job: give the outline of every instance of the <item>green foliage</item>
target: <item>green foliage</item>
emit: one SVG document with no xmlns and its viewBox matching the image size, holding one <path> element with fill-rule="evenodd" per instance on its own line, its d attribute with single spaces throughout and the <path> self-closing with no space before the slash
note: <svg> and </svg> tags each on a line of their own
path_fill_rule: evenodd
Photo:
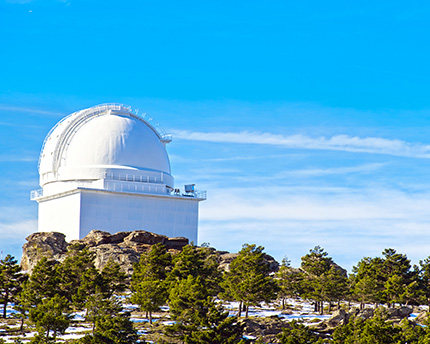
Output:
<svg viewBox="0 0 430 344">
<path fill-rule="evenodd" d="M 262 246 L 251 245 L 245 244 L 239 254 L 230 264 L 229 271 L 224 274 L 224 279 L 221 285 L 224 289 L 223 298 L 229 300 L 234 300 L 243 302 L 246 307 L 246 317 L 248 314 L 248 309 L 249 305 L 256 305 L 263 301 L 268 302 L 274 299 L 277 291 L 278 287 L 274 280 L 269 275 L 270 269 L 268 264 L 265 260 Z M 241 311 L 239 308 L 239 317 Z"/>
<path fill-rule="evenodd" d="M 300 270 L 292 268 L 288 259 L 284 258 L 278 272 L 276 274 L 276 281 L 279 287 L 278 297 L 281 297 L 283 309 L 285 309 L 285 298 L 295 298 L 300 296 L 303 292 L 303 274 Z"/>
<path fill-rule="evenodd" d="M 53 338 L 56 338 L 57 333 L 63 334 L 69 325 L 70 321 L 70 311 L 69 304 L 66 298 L 56 295 L 50 298 L 46 298 L 34 308 L 31 309 L 29 313 L 29 319 L 35 326 L 40 336 L 43 336 L 48 339 L 51 330 L 53 333 Z"/>
<path fill-rule="evenodd" d="M 397 253 L 394 249 L 386 249 L 382 252 L 383 258 L 371 258 L 367 257 L 362 259 L 353 270 L 353 274 L 351 278 L 353 287 L 353 291 L 355 298 L 363 304 L 372 302 L 377 303 L 399 304 L 410 303 L 415 304 L 419 303 L 419 298 L 424 294 L 420 287 L 420 272 L 418 267 L 411 267 L 410 261 L 405 255 Z M 425 272 L 422 277 L 426 276 Z"/>
<path fill-rule="evenodd" d="M 189 275 L 195 277 L 199 276 L 202 284 L 207 292 L 208 296 L 216 296 L 221 290 L 219 285 L 220 283 L 222 274 L 218 269 L 218 264 L 214 256 L 209 248 L 200 248 L 190 245 L 186 245 L 179 254 L 173 257 L 173 267 L 167 279 L 173 287 L 179 280 L 187 279 Z"/>
<path fill-rule="evenodd" d="M 12 256 L 8 254 L 5 258 L 0 261 L 0 300 L 3 305 L 3 318 L 6 318 L 6 308 L 8 303 L 15 301 L 17 297 L 21 291 L 22 287 L 22 283 L 26 280 L 26 276 L 21 274 L 21 267 L 17 264 L 17 260 L 15 260 Z"/>
<path fill-rule="evenodd" d="M 310 250 L 309 254 L 302 257 L 301 269 L 304 271 L 303 288 L 303 292 L 302 296 L 307 299 L 315 301 L 315 311 L 320 310 L 321 314 L 323 313 L 323 302 L 326 301 L 331 305 L 331 301 L 338 301 L 345 297 L 348 289 L 347 276 L 333 261 L 324 250 L 324 249 L 317 245 L 314 249 Z"/>
<path fill-rule="evenodd" d="M 366 344 L 370 343 L 377 344 L 389 344 L 396 343 L 401 344 L 405 343 L 412 344 L 423 344 L 428 342 L 429 337 L 427 333 L 429 329 L 425 329 L 420 326 L 416 326 L 405 319 L 399 325 L 395 325 L 387 321 L 388 317 L 385 309 L 377 309 L 375 317 L 364 320 L 360 318 L 351 318 L 347 325 L 341 326 L 336 329 L 333 334 L 333 344 Z"/>
<path fill-rule="evenodd" d="M 222 306 L 214 301 L 211 296 L 207 296 L 207 292 L 199 277 L 194 277 L 189 274 L 187 279 L 183 279 L 177 282 L 170 292 L 169 302 L 171 318 L 176 322 L 166 329 L 167 336 L 176 337 L 188 344 L 206 343 L 238 343 L 242 342 L 243 325 L 237 323 L 237 319 L 232 317 L 228 317 L 228 312 L 225 312 Z"/>
<path fill-rule="evenodd" d="M 136 332 L 130 319 L 130 313 L 126 312 L 123 312 L 122 307 L 118 301 L 112 298 L 108 299 L 103 299 L 103 296 L 100 292 L 90 297 L 86 304 L 87 312 L 86 320 L 93 322 L 93 331 L 92 335 L 88 335 L 79 340 L 79 343 L 100 343 L 123 344 L 128 344 L 135 343 L 138 337 Z"/>
<path fill-rule="evenodd" d="M 306 326 L 301 323 L 294 320 L 288 323 L 288 327 L 282 329 L 282 333 L 276 336 L 280 341 L 281 344 L 319 344 L 330 343 L 317 335 Z"/>
<path fill-rule="evenodd" d="M 155 244 L 146 253 L 141 255 L 139 263 L 135 264 L 131 284 L 131 288 L 133 292 L 131 299 L 132 302 L 140 306 L 141 310 L 148 312 L 150 324 L 152 324 L 152 312 L 159 310 L 160 306 L 166 303 L 168 296 L 168 284 L 166 280 L 167 272 L 171 265 L 171 256 L 167 251 L 164 245 L 160 244 Z"/>
<path fill-rule="evenodd" d="M 29 308 L 38 305 L 45 298 L 51 298 L 58 294 L 59 290 L 58 286 L 60 285 L 61 278 L 58 269 L 58 264 L 56 261 L 48 260 L 45 256 L 38 261 L 30 277 L 24 285 L 24 287 L 20 297 L 24 307 Z"/>
<path fill-rule="evenodd" d="M 80 244 L 75 244 L 68 247 L 67 255 L 65 259 L 58 268 L 60 276 L 61 276 L 59 286 L 63 295 L 70 301 L 72 301 L 73 294 L 80 288 L 83 276 L 88 270 L 95 268 L 94 265 L 95 254 L 90 252 L 88 248 L 81 248 Z"/>
</svg>

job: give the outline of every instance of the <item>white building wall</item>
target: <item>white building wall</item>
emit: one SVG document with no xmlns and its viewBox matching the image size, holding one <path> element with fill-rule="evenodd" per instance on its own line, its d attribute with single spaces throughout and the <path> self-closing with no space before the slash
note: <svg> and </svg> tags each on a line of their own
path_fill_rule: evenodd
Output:
<svg viewBox="0 0 430 344">
<path fill-rule="evenodd" d="M 198 215 L 198 199 L 191 199 L 178 198 L 170 196 L 160 197 L 141 194 L 136 194 L 118 193 L 94 190 L 80 190 L 81 194 L 80 229 L 80 237 L 83 238 L 93 229 L 98 229 L 114 233 L 121 231 L 130 231 L 140 229 L 172 237 L 176 237 L 180 236 L 185 237 L 197 244 Z"/>
<path fill-rule="evenodd" d="M 66 235 L 66 239 L 67 241 L 79 239 L 80 200 L 81 196 L 82 195 L 78 192 L 53 198 L 39 201 L 38 218 L 38 232 L 46 232 L 53 231 L 60 232 Z"/>
</svg>

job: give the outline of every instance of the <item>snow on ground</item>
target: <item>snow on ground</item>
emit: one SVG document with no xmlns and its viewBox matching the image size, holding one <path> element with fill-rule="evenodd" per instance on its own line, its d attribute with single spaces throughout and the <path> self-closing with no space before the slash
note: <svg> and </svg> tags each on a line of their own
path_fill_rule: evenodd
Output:
<svg viewBox="0 0 430 344">
<path fill-rule="evenodd" d="M 311 304 L 302 300 L 288 299 L 285 304 L 287 309 L 281 310 L 280 304 L 262 304 L 258 307 L 250 306 L 247 314 L 251 318 L 277 317 L 287 322 L 293 320 L 297 320 L 302 319 L 306 322 L 316 319 L 322 320 L 329 319 L 331 315 L 320 315 L 314 312 L 314 306 Z M 16 319 L 16 313 L 12 308 L 11 303 L 7 308 L 8 319 L 4 320 L 0 320 L 0 338 L 4 339 L 7 343 L 13 343 L 18 336 L 22 342 L 27 343 L 37 333 L 33 331 L 25 334 L 25 336 L 18 335 L 18 331 L 20 327 L 20 319 Z M 91 324 L 85 323 L 85 312 L 74 312 L 72 319 L 72 323 L 64 335 L 57 337 L 62 340 L 77 339 L 91 332 Z M 132 312 L 131 321 L 136 324 L 139 336 L 145 336 L 149 332 L 144 328 L 148 326 L 149 320 L 145 318 L 143 312 L 137 312 L 138 306 L 130 303 L 127 297 L 119 298 L 123 303 L 124 310 Z M 160 311 L 153 315 L 153 322 L 159 323 L 165 325 L 171 325 L 176 322 L 169 320 L 169 306 L 163 306 Z M 236 302 L 223 303 L 224 308 L 229 312 L 229 316 L 236 316 L 238 311 L 239 303 Z M 428 311 L 429 306 L 420 306 L 410 315 L 409 319 L 414 320 L 422 311 Z M 16 336 L 10 334 L 16 332 Z M 252 339 L 250 336 L 246 338 Z"/>
</svg>

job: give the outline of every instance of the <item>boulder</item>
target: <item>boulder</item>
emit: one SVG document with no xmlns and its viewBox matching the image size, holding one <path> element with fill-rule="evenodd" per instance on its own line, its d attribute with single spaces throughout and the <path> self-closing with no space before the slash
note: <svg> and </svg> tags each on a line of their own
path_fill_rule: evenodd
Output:
<svg viewBox="0 0 430 344">
<path fill-rule="evenodd" d="M 129 234 L 129 235 L 124 238 L 124 242 L 127 243 L 152 244 L 162 243 L 163 244 L 168 240 L 167 236 L 157 234 L 141 230 L 137 230 L 130 233 Z"/>
<path fill-rule="evenodd" d="M 38 232 L 32 234 L 26 238 L 27 242 L 23 246 L 23 254 L 21 260 L 21 266 L 24 271 L 28 271 L 30 273 L 39 260 L 43 257 L 60 261 L 64 259 L 64 255 L 67 251 L 68 244 L 65 240 L 65 235 L 57 232 Z"/>
<path fill-rule="evenodd" d="M 394 308 L 387 308 L 386 311 L 388 313 L 389 319 L 398 319 L 400 320 L 409 317 L 413 310 L 409 307 L 403 306 L 402 307 Z"/>
<path fill-rule="evenodd" d="M 356 314 L 356 317 L 360 318 L 365 320 L 370 318 L 373 317 L 374 313 L 374 309 L 370 308 L 365 308 L 361 310 Z"/>
<path fill-rule="evenodd" d="M 160 243 L 165 245 L 169 252 L 176 253 L 180 251 L 184 246 L 188 244 L 188 239 L 183 237 L 169 238 L 166 236 L 141 230 L 129 232 L 118 232 L 114 234 L 99 230 L 92 230 L 87 236 L 80 240 L 74 240 L 69 243 L 65 242 L 65 235 L 61 233 L 51 232 L 40 232 L 32 234 L 26 238 L 27 242 L 23 247 L 23 255 L 21 261 L 21 265 L 23 269 L 31 273 L 34 267 L 41 258 L 45 257 L 59 261 L 65 260 L 68 246 L 72 245 L 76 245 L 81 249 L 88 248 L 90 251 L 95 253 L 95 264 L 96 268 L 101 269 L 111 260 L 120 264 L 122 270 L 130 275 L 132 272 L 133 264 L 139 261 L 141 254 L 149 249 L 153 244 Z"/>
<path fill-rule="evenodd" d="M 230 253 L 222 251 L 223 252 L 219 252 L 218 261 L 220 269 L 224 270 L 225 271 L 229 271 L 229 266 L 232 261 L 238 256 L 238 253 Z M 269 270 L 272 272 L 277 272 L 279 269 L 279 263 L 271 256 L 267 254 L 264 254 L 264 258 L 266 262 L 269 266 Z"/>
<path fill-rule="evenodd" d="M 347 320 L 347 314 L 345 310 L 344 309 L 341 309 L 334 311 L 331 318 L 327 320 L 327 325 L 332 328 L 337 326 L 346 324 Z"/>
</svg>

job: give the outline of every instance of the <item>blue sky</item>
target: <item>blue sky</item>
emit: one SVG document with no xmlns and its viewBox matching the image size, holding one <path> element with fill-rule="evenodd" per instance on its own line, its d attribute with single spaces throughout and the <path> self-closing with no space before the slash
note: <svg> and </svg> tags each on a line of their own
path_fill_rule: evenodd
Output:
<svg viewBox="0 0 430 344">
<path fill-rule="evenodd" d="M 0 251 L 19 257 L 25 236 L 37 230 L 37 205 L 29 200 L 29 191 L 38 188 L 37 158 L 45 135 L 56 122 L 71 112 L 105 102 L 125 103 L 154 116 L 173 137 L 168 149 L 177 186 L 191 182 L 208 191 L 208 200 L 201 203 L 199 240 L 222 250 L 238 251 L 244 243 L 258 243 L 279 260 L 287 255 L 297 267 L 301 257 L 316 245 L 322 245 L 337 262 L 348 269 L 364 256 L 378 256 L 384 248 L 393 247 L 416 262 L 430 255 L 430 105 L 429 27 L 430 5 L 423 1 L 363 1 L 354 3 L 341 1 L 270 1 L 220 1 L 214 2 L 59 0 L 0 0 L 0 35 L 2 39 L 0 59 L 0 175 L 2 179 L 0 205 Z"/>
</svg>

